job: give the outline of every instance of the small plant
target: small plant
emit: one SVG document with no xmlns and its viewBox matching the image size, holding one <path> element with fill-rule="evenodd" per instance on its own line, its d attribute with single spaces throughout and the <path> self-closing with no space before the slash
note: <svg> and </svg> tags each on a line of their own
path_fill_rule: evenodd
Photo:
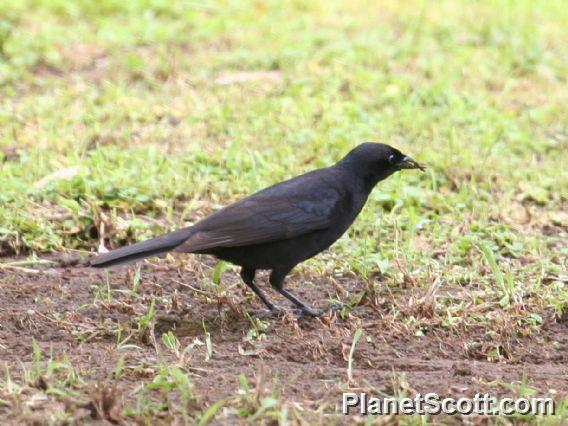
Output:
<svg viewBox="0 0 568 426">
<path fill-rule="evenodd" d="M 188 373 L 178 366 L 169 366 L 161 369 L 152 381 L 144 387 L 147 392 L 156 390 L 166 395 L 174 392 L 179 399 L 180 403 L 172 402 L 174 411 L 180 411 L 186 422 L 189 421 L 190 415 L 198 406 L 197 402 L 198 398 L 195 392 L 193 384 L 189 378 Z"/>
<path fill-rule="evenodd" d="M 245 418 L 250 422 L 258 421 L 263 418 L 279 418 L 286 417 L 286 413 L 284 408 L 280 406 L 279 396 L 276 390 L 277 381 L 272 382 L 272 389 L 268 395 L 264 387 L 264 372 L 261 368 L 258 375 L 258 382 L 255 390 L 252 389 L 245 375 L 241 373 L 237 377 L 239 385 L 237 410 L 240 416 Z"/>
<path fill-rule="evenodd" d="M 210 361 L 212 357 L 213 353 L 213 348 L 211 340 L 211 336 L 209 332 L 208 332 L 205 324 L 205 320 L 203 318 L 202 322 L 202 326 L 204 331 L 205 337 L 206 352 L 205 357 L 205 361 Z"/>
<path fill-rule="evenodd" d="M 508 270 L 504 275 L 495 259 L 493 251 L 485 244 L 480 244 L 479 249 L 484 256 L 490 267 L 495 281 L 501 289 L 503 295 L 499 303 L 503 307 L 509 306 L 513 302 L 518 303 L 517 292 L 516 286 L 514 282 L 512 274 Z"/>
<path fill-rule="evenodd" d="M 353 380 L 352 372 L 354 355 L 356 346 L 362 335 L 362 329 L 358 327 L 355 331 L 350 349 L 349 353 L 348 362 L 347 375 L 350 382 L 354 381 Z"/>
<path fill-rule="evenodd" d="M 150 306 L 148 310 L 147 314 L 141 316 L 136 319 L 136 321 L 138 328 L 138 334 L 144 342 L 151 342 L 157 353 L 158 348 L 154 333 L 156 311 L 155 306 L 155 299 L 152 295 Z"/>
</svg>

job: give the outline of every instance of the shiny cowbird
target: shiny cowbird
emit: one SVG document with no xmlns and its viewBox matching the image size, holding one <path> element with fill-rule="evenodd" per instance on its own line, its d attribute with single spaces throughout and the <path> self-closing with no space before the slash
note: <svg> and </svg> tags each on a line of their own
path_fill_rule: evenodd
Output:
<svg viewBox="0 0 568 426">
<path fill-rule="evenodd" d="M 362 209 L 370 193 L 378 182 L 403 169 L 425 169 L 422 165 L 393 147 L 377 143 L 363 143 L 355 148 L 336 164 L 326 168 L 318 169 L 274 185 L 229 205 L 199 221 L 195 225 L 148 240 L 101 254 L 90 261 L 92 267 L 106 267 L 123 264 L 172 251 L 177 252 L 208 254 L 240 266 L 242 279 L 271 311 L 279 312 L 280 308 L 272 303 L 256 285 L 254 279 L 256 270 L 271 270 L 269 281 L 273 288 L 290 301 L 304 314 L 315 316 L 320 315 L 324 310 L 311 307 L 283 287 L 285 277 L 299 263 L 314 256 L 329 247 L 348 229 Z"/>
</svg>

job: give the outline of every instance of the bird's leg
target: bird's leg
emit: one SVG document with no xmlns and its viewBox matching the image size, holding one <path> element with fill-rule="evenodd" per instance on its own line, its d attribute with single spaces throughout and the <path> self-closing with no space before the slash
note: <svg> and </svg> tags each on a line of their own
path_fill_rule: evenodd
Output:
<svg viewBox="0 0 568 426">
<path fill-rule="evenodd" d="M 284 281 L 285 277 L 291 269 L 274 269 L 271 273 L 269 280 L 273 288 L 290 301 L 301 310 L 302 313 L 307 314 L 311 316 L 318 316 L 322 315 L 324 311 L 320 309 L 314 308 L 308 305 L 293 294 L 283 288 Z"/>
<path fill-rule="evenodd" d="M 254 279 L 256 270 L 243 267 L 240 273 L 241 277 L 247 286 L 253 290 L 253 291 L 272 312 L 280 312 L 280 308 L 271 302 L 264 294 L 254 283 Z"/>
</svg>

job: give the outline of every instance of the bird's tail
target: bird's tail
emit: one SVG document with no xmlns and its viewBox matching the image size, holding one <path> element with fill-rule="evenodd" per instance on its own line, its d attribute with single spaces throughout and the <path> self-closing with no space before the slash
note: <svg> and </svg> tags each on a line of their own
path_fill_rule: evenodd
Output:
<svg viewBox="0 0 568 426">
<path fill-rule="evenodd" d="M 194 231 L 192 227 L 189 227 L 172 232 L 153 239 L 148 240 L 114 250 L 107 253 L 101 254 L 96 257 L 89 262 L 92 267 L 107 267 L 125 264 L 129 263 L 149 257 L 159 255 L 172 250 L 186 240 Z"/>
</svg>

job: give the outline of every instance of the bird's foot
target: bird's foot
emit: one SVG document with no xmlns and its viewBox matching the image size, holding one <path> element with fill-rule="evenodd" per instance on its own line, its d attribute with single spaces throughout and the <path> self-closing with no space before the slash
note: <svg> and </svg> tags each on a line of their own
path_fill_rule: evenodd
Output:
<svg viewBox="0 0 568 426">
<path fill-rule="evenodd" d="M 318 317 L 322 315 L 328 311 L 339 311 L 347 306 L 340 302 L 331 302 L 327 307 L 323 309 L 319 308 L 315 308 L 307 306 L 297 309 L 299 316 L 305 316 Z"/>
<path fill-rule="evenodd" d="M 270 310 L 256 313 L 254 313 L 254 317 L 261 319 L 280 319 L 284 317 L 287 313 L 290 313 L 297 317 L 316 317 L 320 316 L 325 313 L 326 310 L 317 308 L 307 307 L 286 309 L 278 306 L 270 307 Z"/>
<path fill-rule="evenodd" d="M 339 311 L 348 306 L 342 302 L 334 301 L 328 305 L 328 310 L 335 311 Z"/>
<path fill-rule="evenodd" d="M 303 307 L 298 309 L 299 313 L 298 317 L 299 316 L 303 316 L 318 317 L 324 314 L 325 310 L 324 309 L 309 307 L 310 306 L 305 306 Z"/>
<path fill-rule="evenodd" d="M 282 318 L 287 311 L 285 311 L 287 310 L 276 305 L 271 305 L 268 311 L 264 311 L 258 312 L 253 313 L 253 316 L 260 319 L 273 319 Z"/>
</svg>

